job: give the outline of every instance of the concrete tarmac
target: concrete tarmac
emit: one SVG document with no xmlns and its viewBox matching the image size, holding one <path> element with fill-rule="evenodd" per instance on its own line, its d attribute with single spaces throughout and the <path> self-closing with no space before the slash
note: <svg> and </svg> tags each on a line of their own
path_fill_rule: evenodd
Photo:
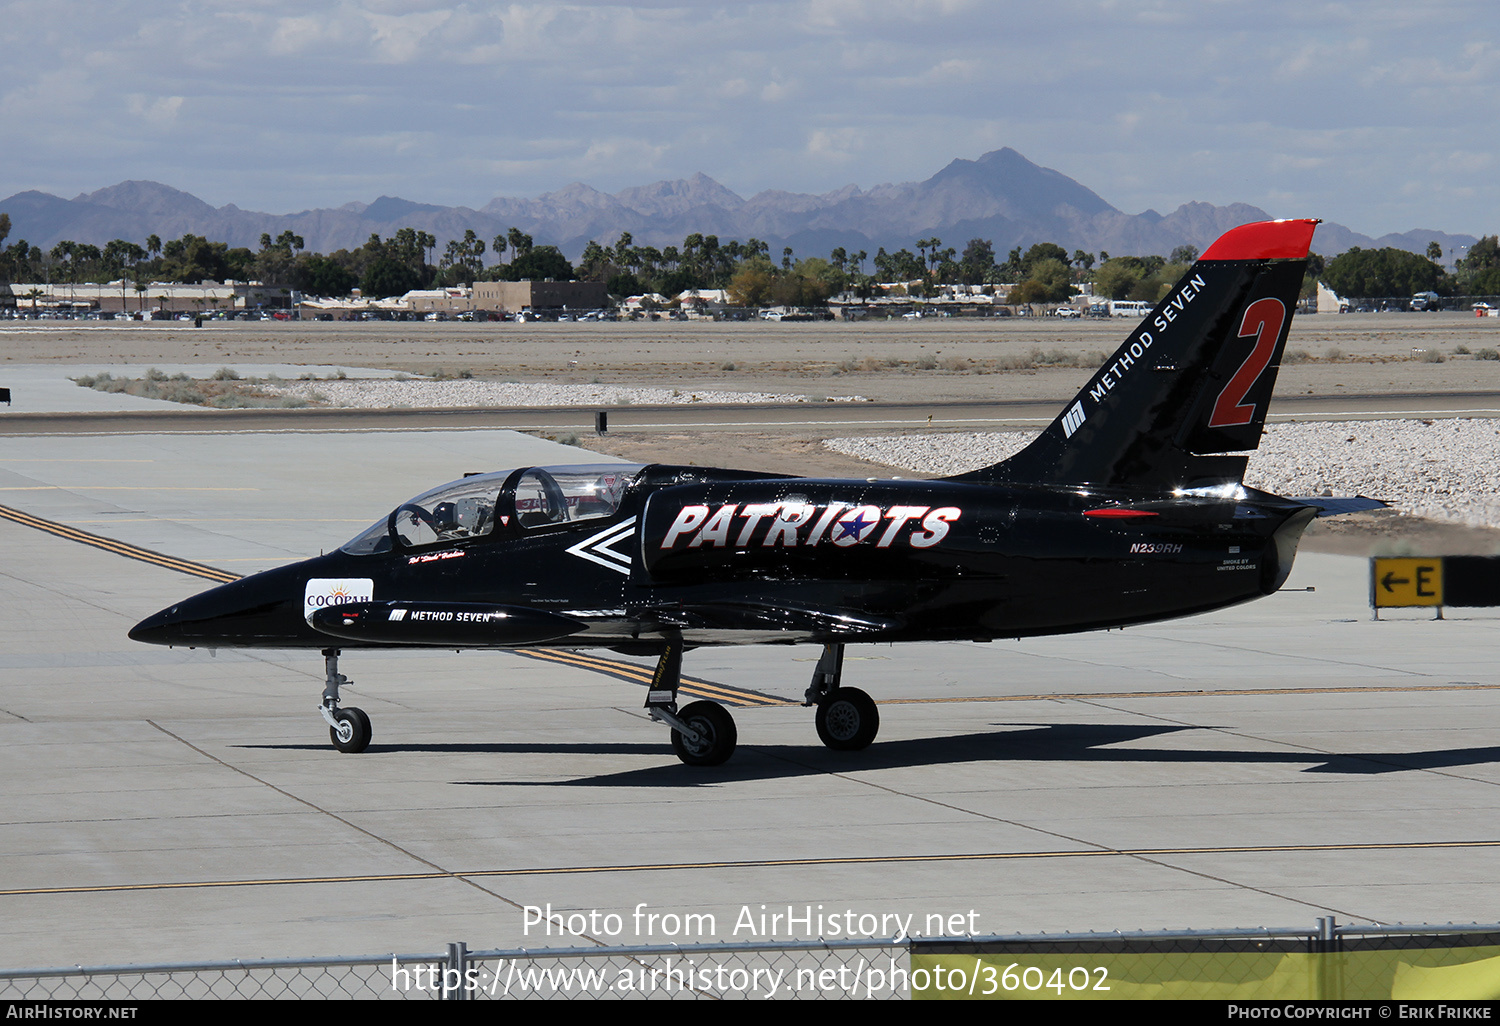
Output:
<svg viewBox="0 0 1500 1026">
<path fill-rule="evenodd" d="M 316 652 L 167 651 L 127 641 L 130 625 L 210 582 L 0 519 L 0 781 L 0 965 L 12 967 L 432 950 L 459 939 L 474 948 L 693 941 L 657 915 L 712 914 L 718 939 L 763 939 L 743 926 L 745 910 L 882 913 L 961 916 L 981 933 L 1311 925 L 1319 915 L 1350 923 L 1499 922 L 1500 682 L 1493 667 L 1500 617 L 1482 610 L 1370 616 L 1364 560 L 1304 554 L 1283 593 L 1237 609 L 1124 631 L 1006 643 L 850 647 L 844 678 L 881 701 L 881 739 L 861 754 L 824 750 L 799 699 L 817 652 L 806 648 L 717 649 L 688 653 L 686 674 L 788 698 L 789 705 L 735 709 L 741 748 L 724 768 L 691 770 L 673 757 L 666 730 L 643 716 L 641 686 L 556 663 L 496 652 L 350 653 L 346 700 L 371 714 L 375 743 L 361 756 L 337 754 L 317 713 L 324 667 Z M 0 455 L 0 506 L 242 574 L 339 545 L 404 499 L 466 471 L 591 458 L 575 450 L 502 431 L 11 437 Z M 527 905 L 620 915 L 623 932 L 560 936 L 527 924 Z"/>
</svg>

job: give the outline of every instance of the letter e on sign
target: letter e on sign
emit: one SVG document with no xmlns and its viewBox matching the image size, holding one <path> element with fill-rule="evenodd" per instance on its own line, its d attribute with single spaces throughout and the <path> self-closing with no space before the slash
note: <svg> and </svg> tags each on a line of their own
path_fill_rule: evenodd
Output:
<svg viewBox="0 0 1500 1026">
<path fill-rule="evenodd" d="M 1443 562 L 1441 558 L 1394 558 L 1376 557 L 1371 560 L 1371 583 L 1372 605 L 1376 608 L 1419 607 L 1437 607 L 1443 605 Z"/>
</svg>

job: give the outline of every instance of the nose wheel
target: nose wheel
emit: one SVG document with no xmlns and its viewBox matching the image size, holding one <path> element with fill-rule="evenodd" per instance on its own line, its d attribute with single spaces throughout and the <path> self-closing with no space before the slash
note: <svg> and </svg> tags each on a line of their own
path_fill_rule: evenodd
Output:
<svg viewBox="0 0 1500 1026">
<path fill-rule="evenodd" d="M 354 707 L 337 709 L 333 714 L 336 724 L 330 727 L 330 738 L 335 748 L 344 753 L 362 753 L 369 745 L 372 735 L 372 730 L 369 718 L 361 709 Z"/>
</svg>

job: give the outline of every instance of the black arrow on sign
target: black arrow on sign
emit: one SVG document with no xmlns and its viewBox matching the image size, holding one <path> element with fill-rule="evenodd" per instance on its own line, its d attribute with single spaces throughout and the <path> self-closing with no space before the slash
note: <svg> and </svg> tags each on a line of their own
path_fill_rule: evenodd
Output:
<svg viewBox="0 0 1500 1026">
<path fill-rule="evenodd" d="M 1410 579 L 1404 578 L 1396 578 L 1393 571 L 1386 574 L 1381 580 L 1382 585 L 1389 593 L 1394 591 L 1393 585 L 1399 584 L 1402 585 L 1410 583 Z"/>
</svg>

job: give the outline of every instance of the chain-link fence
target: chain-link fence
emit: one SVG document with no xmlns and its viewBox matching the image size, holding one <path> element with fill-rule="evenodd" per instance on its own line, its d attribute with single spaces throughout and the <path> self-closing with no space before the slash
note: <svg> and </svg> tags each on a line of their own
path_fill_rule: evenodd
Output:
<svg viewBox="0 0 1500 1026">
<path fill-rule="evenodd" d="M 898 939 L 474 950 L 455 942 L 442 952 L 375 956 L 0 970 L 0 1000 L 113 1001 L 212 998 L 387 998 L 413 1000 L 566 999 L 749 999 L 1060 998 L 1079 999 L 1182 998 L 1230 1000 L 1406 999 L 1500 999 L 1500 925 L 1340 927 L 1327 917 L 1312 928 L 1132 932 Z"/>
<path fill-rule="evenodd" d="M 171 964 L 82 966 L 0 972 L 0 1000 L 98 1001 L 144 1001 L 190 999 L 376 998 L 383 997 L 434 998 L 444 996 L 439 992 L 392 992 L 393 967 L 410 968 L 444 963 L 448 956 L 419 954 L 339 958 L 335 957 L 277 960 L 263 959 Z"/>
<path fill-rule="evenodd" d="M 480 1000 L 514 998 L 570 999 L 895 998 L 908 997 L 909 942 L 903 939 L 589 947 L 575 948 L 469 950 L 463 943 L 449 944 L 447 952 L 353 957 L 0 970 L 0 1000 L 148 1000 L 189 998 L 385 998 L 419 1000 Z"/>
</svg>

